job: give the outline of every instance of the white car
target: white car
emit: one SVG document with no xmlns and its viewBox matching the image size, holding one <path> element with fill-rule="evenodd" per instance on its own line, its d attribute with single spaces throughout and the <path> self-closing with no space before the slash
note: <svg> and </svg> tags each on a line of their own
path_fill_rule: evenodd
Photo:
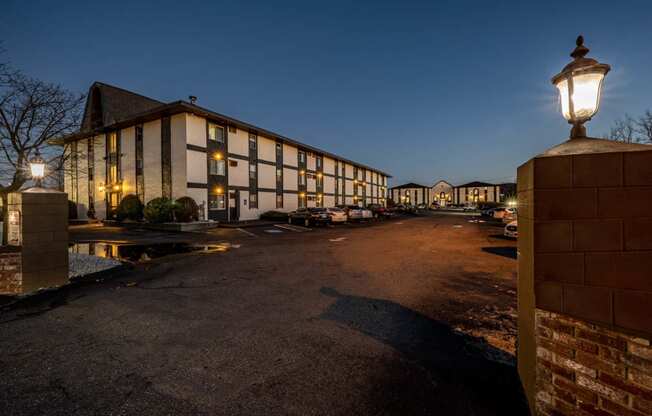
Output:
<svg viewBox="0 0 652 416">
<path fill-rule="evenodd" d="M 512 221 L 505 226 L 504 231 L 504 236 L 508 238 L 518 238 L 518 232 L 517 221 Z"/>
<path fill-rule="evenodd" d="M 347 215 L 345 211 L 340 208 L 334 207 L 330 207 L 332 208 L 327 208 L 327 211 L 330 217 L 332 223 L 342 223 L 347 221 Z"/>
<path fill-rule="evenodd" d="M 502 219 L 503 223 L 509 223 L 516 220 L 517 218 L 517 208 L 506 208 L 504 212 Z"/>
<path fill-rule="evenodd" d="M 365 219 L 369 219 L 373 218 L 373 213 L 371 210 L 364 208 L 361 209 L 362 213 L 362 218 Z"/>
</svg>

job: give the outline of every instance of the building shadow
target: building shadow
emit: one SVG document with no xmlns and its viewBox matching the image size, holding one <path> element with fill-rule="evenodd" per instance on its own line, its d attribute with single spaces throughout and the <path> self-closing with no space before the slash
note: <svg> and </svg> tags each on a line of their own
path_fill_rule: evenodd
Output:
<svg viewBox="0 0 652 416">
<path fill-rule="evenodd" d="M 528 415 L 529 413 L 516 368 L 512 365 L 490 359 L 487 357 L 504 355 L 504 351 L 499 351 L 477 338 L 455 332 L 446 324 L 390 301 L 342 294 L 333 288 L 322 287 L 321 294 L 337 299 L 322 313 L 321 318 L 337 322 L 391 347 L 401 355 L 403 360 L 426 371 L 434 382 L 419 404 L 424 414 L 457 415 Z M 391 379 L 400 375 L 394 374 L 373 387 L 396 397 L 411 396 L 409 391 L 399 392 L 402 383 Z"/>
<path fill-rule="evenodd" d="M 505 246 L 495 247 L 491 246 L 489 247 L 482 247 L 482 251 L 492 254 L 507 257 L 516 260 L 517 258 L 517 248 L 512 246 Z"/>
</svg>

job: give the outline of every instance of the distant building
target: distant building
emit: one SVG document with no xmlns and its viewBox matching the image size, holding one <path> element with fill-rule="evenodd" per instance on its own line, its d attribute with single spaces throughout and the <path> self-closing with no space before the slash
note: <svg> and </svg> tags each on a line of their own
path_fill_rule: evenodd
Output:
<svg viewBox="0 0 652 416">
<path fill-rule="evenodd" d="M 418 205 L 421 204 L 430 204 L 431 198 L 431 189 L 428 187 L 414 183 L 408 183 L 390 188 L 390 199 L 396 204 Z"/>
<path fill-rule="evenodd" d="M 430 203 L 434 203 L 442 207 L 444 207 L 452 203 L 453 199 L 453 191 L 454 187 L 448 182 L 444 180 L 440 180 L 432 186 L 430 193 L 432 198 Z"/>
<path fill-rule="evenodd" d="M 475 181 L 453 187 L 453 203 L 459 205 L 472 205 L 484 203 L 500 203 L 505 202 L 509 196 L 515 194 L 516 184 L 512 183 L 494 184 L 485 182 Z"/>
</svg>

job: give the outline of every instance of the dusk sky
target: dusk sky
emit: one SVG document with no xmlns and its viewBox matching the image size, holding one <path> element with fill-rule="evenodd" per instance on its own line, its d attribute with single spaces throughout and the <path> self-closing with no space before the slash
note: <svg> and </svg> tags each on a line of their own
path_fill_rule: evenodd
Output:
<svg viewBox="0 0 652 416">
<path fill-rule="evenodd" d="M 6 51 L 4 59 L 31 76 L 56 83 L 76 92 L 86 92 L 93 81 L 102 81 L 167 102 L 196 95 L 199 105 L 392 173 L 392 186 L 410 181 L 430 185 L 440 178 L 455 184 L 473 180 L 502 182 L 514 180 L 517 165 L 567 138 L 570 127 L 558 112 L 556 91 L 549 79 L 568 64 L 577 34 L 583 34 L 591 56 L 613 67 L 606 79 L 601 111 L 587 126 L 589 135 L 605 135 L 614 119 L 628 113 L 635 116 L 652 107 L 652 4 L 648 1 L 561 2 L 441 1 L 416 2 L 346 1 L 235 1 L 231 2 L 159 1 L 155 2 L 85 1 L 48 2 L 4 0 L 0 17 L 0 38 Z"/>
</svg>

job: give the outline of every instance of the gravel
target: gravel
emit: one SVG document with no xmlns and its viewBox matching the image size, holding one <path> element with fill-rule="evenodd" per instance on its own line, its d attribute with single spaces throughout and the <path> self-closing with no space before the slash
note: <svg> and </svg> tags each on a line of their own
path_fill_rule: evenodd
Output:
<svg viewBox="0 0 652 416">
<path fill-rule="evenodd" d="M 69 278 L 82 276 L 110 269 L 122 265 L 120 261 L 113 259 L 78 253 L 71 253 L 69 255 Z"/>
</svg>

